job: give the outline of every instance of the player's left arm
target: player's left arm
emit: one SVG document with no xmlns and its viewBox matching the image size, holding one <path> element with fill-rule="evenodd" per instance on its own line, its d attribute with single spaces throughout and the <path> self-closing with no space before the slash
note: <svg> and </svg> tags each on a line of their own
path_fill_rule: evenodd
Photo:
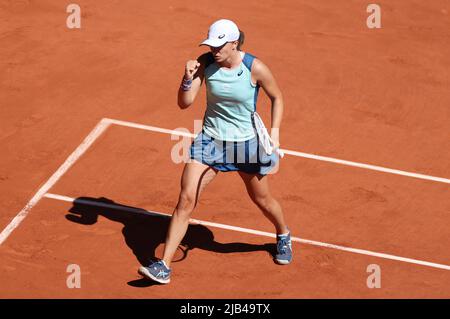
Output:
<svg viewBox="0 0 450 319">
<path fill-rule="evenodd" d="M 281 91 L 278 86 L 272 73 L 268 67 L 259 59 L 255 59 L 252 66 L 252 74 L 257 84 L 263 88 L 265 92 L 271 100 L 271 137 L 274 143 L 274 147 L 278 147 L 280 143 L 279 142 L 279 132 L 282 119 L 284 106 L 283 97 Z"/>
</svg>

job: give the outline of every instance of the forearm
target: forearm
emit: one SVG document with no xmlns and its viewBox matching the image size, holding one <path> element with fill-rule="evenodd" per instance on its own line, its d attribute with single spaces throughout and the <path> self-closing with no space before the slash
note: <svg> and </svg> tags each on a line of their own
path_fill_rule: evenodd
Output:
<svg viewBox="0 0 450 319">
<path fill-rule="evenodd" d="M 271 137 L 277 145 L 279 142 L 280 132 L 279 132 L 282 120 L 283 113 L 284 107 L 283 98 L 280 96 L 273 99 L 272 98 L 271 117 Z"/>
<path fill-rule="evenodd" d="M 178 104 L 181 108 L 185 108 L 191 105 L 192 103 L 192 97 L 189 91 L 184 91 L 180 88 L 178 92 Z"/>
<path fill-rule="evenodd" d="M 183 82 L 184 78 L 183 76 L 178 92 L 178 104 L 181 108 L 185 108 L 191 105 L 194 99 L 194 97 L 192 93 L 192 89 L 183 89 Z"/>
<path fill-rule="evenodd" d="M 193 102 L 201 84 L 201 77 L 195 75 L 199 69 L 201 65 L 197 60 L 191 60 L 186 63 L 185 72 L 180 84 L 180 87 L 178 91 L 178 103 L 179 107 L 183 109 L 189 107 Z"/>
</svg>

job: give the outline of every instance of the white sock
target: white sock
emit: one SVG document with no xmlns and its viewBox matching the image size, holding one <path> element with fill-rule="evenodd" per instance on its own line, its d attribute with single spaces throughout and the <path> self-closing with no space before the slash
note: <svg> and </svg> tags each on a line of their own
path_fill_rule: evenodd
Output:
<svg viewBox="0 0 450 319">
<path fill-rule="evenodd" d="M 287 233 L 283 234 L 279 234 L 276 236 L 281 237 L 286 236 L 291 232 L 288 231 Z"/>
</svg>

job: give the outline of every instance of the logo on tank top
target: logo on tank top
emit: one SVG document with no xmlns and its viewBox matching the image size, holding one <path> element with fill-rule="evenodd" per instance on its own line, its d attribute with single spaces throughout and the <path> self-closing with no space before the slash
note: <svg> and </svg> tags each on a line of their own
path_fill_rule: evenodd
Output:
<svg viewBox="0 0 450 319">
<path fill-rule="evenodd" d="M 236 75 L 241 76 L 243 72 L 243 71 L 244 70 L 240 70 L 240 72 Z"/>
</svg>

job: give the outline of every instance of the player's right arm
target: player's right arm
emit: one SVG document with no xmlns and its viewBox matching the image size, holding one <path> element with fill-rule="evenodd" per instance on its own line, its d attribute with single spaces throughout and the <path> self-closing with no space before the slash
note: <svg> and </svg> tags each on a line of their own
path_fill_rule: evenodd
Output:
<svg viewBox="0 0 450 319">
<path fill-rule="evenodd" d="M 181 109 L 184 109 L 190 106 L 194 101 L 203 81 L 204 76 L 205 60 L 203 55 L 196 60 L 190 60 L 186 62 L 185 69 L 185 73 L 182 81 L 188 81 L 192 80 L 191 88 L 187 90 L 183 90 L 183 85 L 180 85 L 178 92 L 178 104 Z"/>
</svg>

